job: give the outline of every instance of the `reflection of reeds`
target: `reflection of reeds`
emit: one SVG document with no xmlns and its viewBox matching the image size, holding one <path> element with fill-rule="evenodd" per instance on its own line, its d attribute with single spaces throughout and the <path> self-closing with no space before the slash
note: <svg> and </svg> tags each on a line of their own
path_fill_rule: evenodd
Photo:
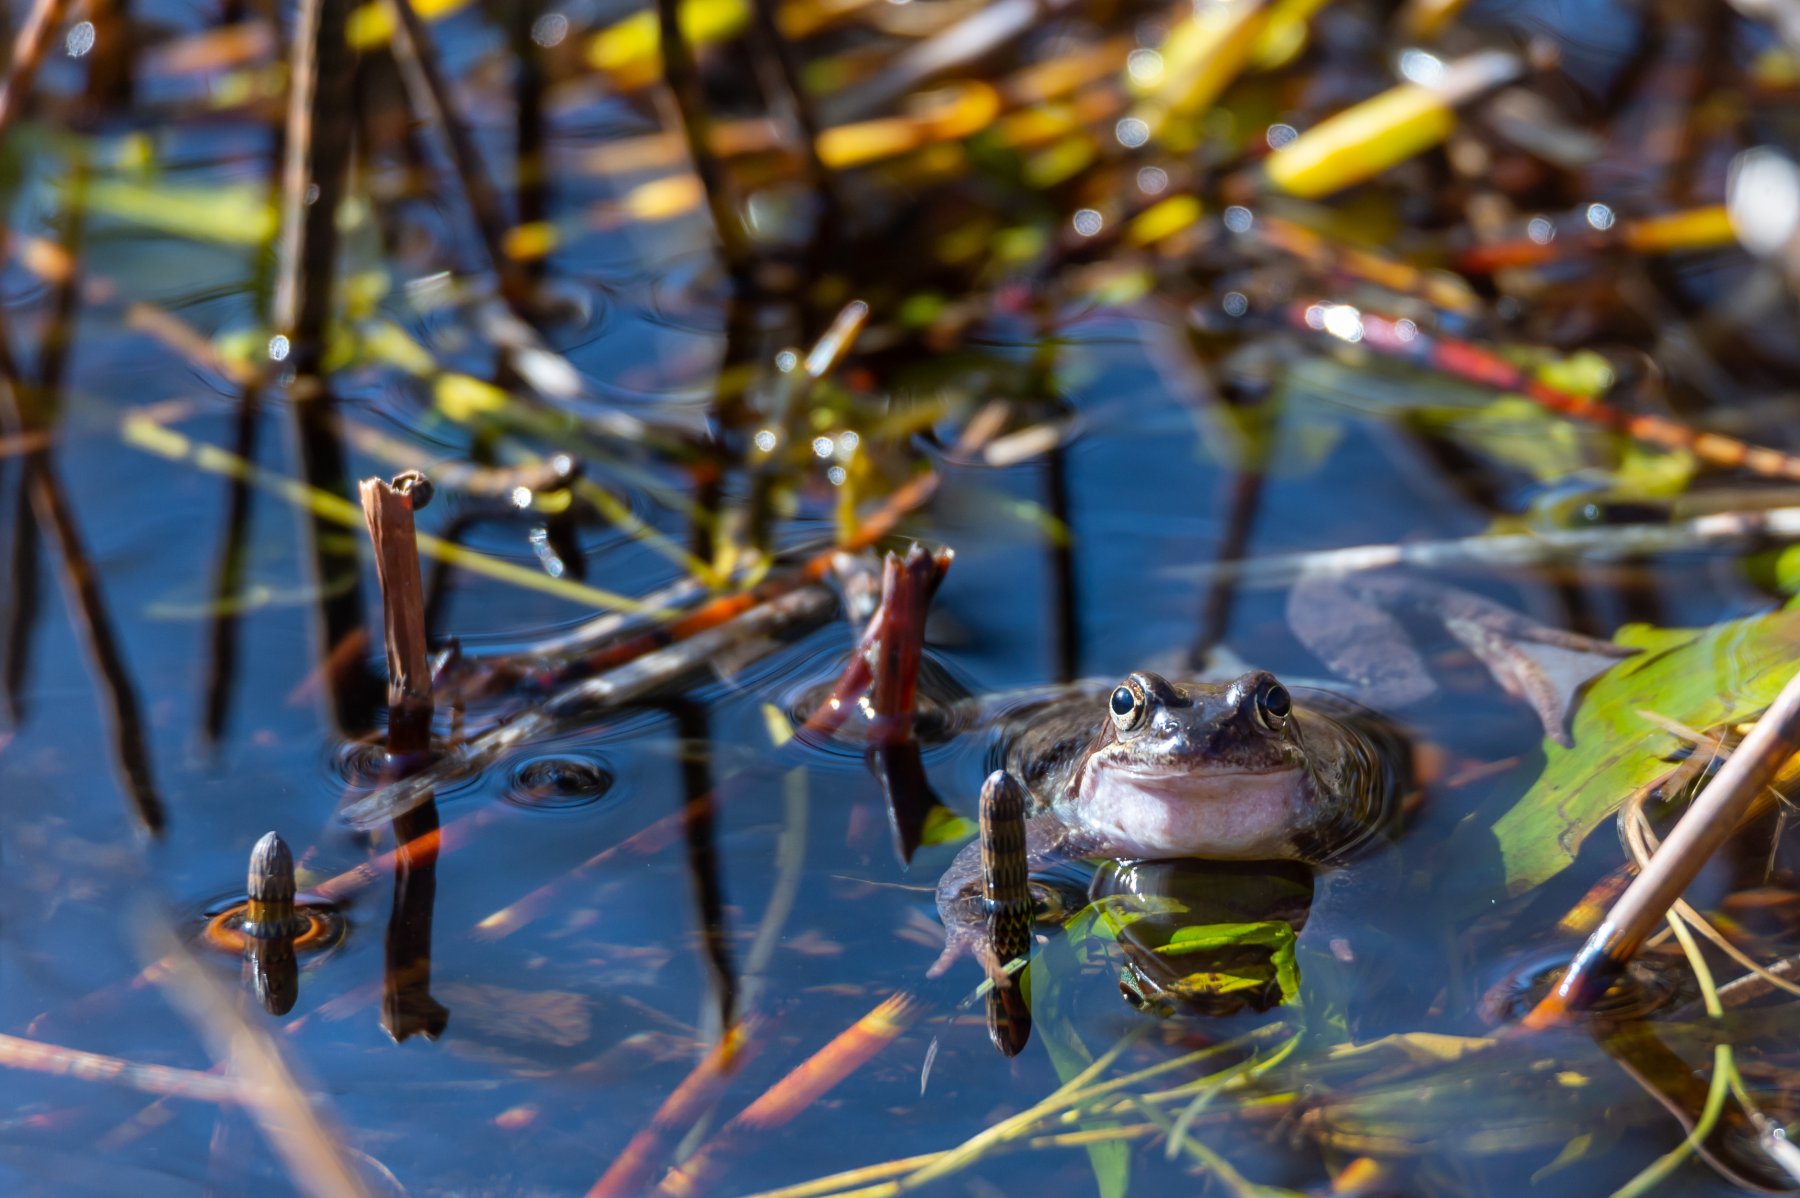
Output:
<svg viewBox="0 0 1800 1198">
<path fill-rule="evenodd" d="M 8 75 L 0 83 L 0 138 L 4 136 L 17 116 L 48 51 L 49 46 L 63 24 L 69 0 L 35 0 L 14 42 Z"/>
<path fill-rule="evenodd" d="M 440 128 L 463 193 L 500 285 L 501 294 L 516 313 L 530 312 L 533 299 L 529 278 L 504 245 L 509 226 L 501 197 L 482 161 L 480 151 L 455 106 L 434 41 L 409 0 L 385 0 L 395 19 L 392 47 L 413 108 Z"/>
<path fill-rule="evenodd" d="M 153 834 L 160 834 L 166 822 L 165 808 L 156 787 L 136 685 L 111 621 L 96 568 L 88 554 L 73 511 L 52 464 L 49 440 L 32 444 L 22 458 L 21 509 L 15 517 L 14 561 L 22 566 L 15 576 L 8 628 L 6 680 L 10 706 L 19 711 L 36 608 L 36 551 L 39 530 L 48 531 L 61 563 L 61 575 L 72 617 L 96 673 L 96 682 L 108 714 L 114 760 L 138 823 Z M 57 425 L 57 394 L 72 337 L 80 287 L 74 256 L 82 221 L 82 186 L 87 168 L 77 165 L 70 188 L 69 270 L 58 286 L 40 362 L 40 388 L 33 392 L 23 384 L 4 324 L 0 322 L 0 417 L 13 435 L 52 435 Z M 28 554 L 34 559 L 26 566 L 20 556 Z"/>
<path fill-rule="evenodd" d="M 682 28 L 680 18 L 680 0 L 656 0 L 660 45 L 665 79 L 675 102 L 692 166 L 700 180 L 728 271 L 736 280 L 747 281 L 752 264 L 749 244 L 722 163 L 712 146 L 711 120 L 694 50 Z"/>
</svg>

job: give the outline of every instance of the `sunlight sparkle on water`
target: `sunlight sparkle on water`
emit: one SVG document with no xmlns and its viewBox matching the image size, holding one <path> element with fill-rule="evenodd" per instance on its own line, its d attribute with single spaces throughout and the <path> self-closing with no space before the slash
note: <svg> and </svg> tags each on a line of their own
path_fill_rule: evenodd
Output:
<svg viewBox="0 0 1800 1198">
<path fill-rule="evenodd" d="M 1325 305 L 1321 315 L 1321 328 L 1328 333 L 1350 343 L 1358 342 L 1363 338 L 1364 332 L 1359 310 L 1349 304 Z"/>
<path fill-rule="evenodd" d="M 1164 71 L 1164 64 L 1161 54 L 1154 49 L 1140 48 L 1130 52 L 1126 61 L 1127 71 L 1133 82 L 1146 87 L 1153 86 L 1160 81 Z"/>
<path fill-rule="evenodd" d="M 1418 48 L 1408 48 L 1399 55 L 1398 70 L 1401 76 L 1410 82 L 1427 87 L 1439 81 L 1445 73 L 1445 64 L 1433 54 Z"/>
<path fill-rule="evenodd" d="M 1075 213 L 1072 222 L 1075 230 L 1080 236 L 1089 237 L 1097 235 L 1101 230 L 1104 224 L 1104 219 L 1098 211 L 1090 208 L 1084 208 Z"/>
<path fill-rule="evenodd" d="M 1127 117 L 1119 120 L 1115 126 L 1115 136 L 1120 143 L 1128 148 L 1138 148 L 1148 142 L 1151 130 L 1146 122 L 1136 117 Z"/>
<path fill-rule="evenodd" d="M 569 19 L 561 13 L 553 12 L 540 16 L 533 24 L 531 30 L 532 39 L 539 47 L 550 48 L 562 43 L 569 29 Z"/>
<path fill-rule="evenodd" d="M 1749 252 L 1760 257 L 1769 257 L 1781 251 L 1800 230 L 1800 168 L 1777 151 L 1767 147 L 1756 147 L 1737 156 L 1731 165 L 1727 191 L 1729 220 L 1739 240 Z"/>
</svg>

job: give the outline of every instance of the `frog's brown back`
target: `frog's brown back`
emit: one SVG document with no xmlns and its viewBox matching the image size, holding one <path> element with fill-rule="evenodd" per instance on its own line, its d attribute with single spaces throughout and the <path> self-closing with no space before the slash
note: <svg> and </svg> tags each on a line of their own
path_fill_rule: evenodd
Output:
<svg viewBox="0 0 1800 1198">
<path fill-rule="evenodd" d="M 1044 811 L 1069 788 L 1083 757 L 1107 719 L 1104 706 L 1106 691 L 1102 686 L 1083 685 L 1064 694 L 1009 713 L 998 732 L 1003 758 L 999 764 L 1025 785 L 1032 798 L 1033 813 Z"/>
<path fill-rule="evenodd" d="M 1352 701 L 1323 691 L 1301 691 L 1295 696 L 1316 793 L 1311 822 L 1295 831 L 1295 848 L 1299 858 L 1317 864 L 1335 864 L 1351 856 L 1373 839 L 1390 838 L 1397 832 L 1404 798 L 1414 787 L 1412 742 L 1394 722 Z"/>
</svg>

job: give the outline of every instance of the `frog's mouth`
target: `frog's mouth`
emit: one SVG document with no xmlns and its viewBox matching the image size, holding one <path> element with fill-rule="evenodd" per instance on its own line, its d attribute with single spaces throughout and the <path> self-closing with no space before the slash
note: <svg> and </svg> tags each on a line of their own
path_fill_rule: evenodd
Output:
<svg viewBox="0 0 1800 1198">
<path fill-rule="evenodd" d="M 1252 860 L 1293 856 L 1293 838 L 1302 821 L 1305 781 L 1302 769 L 1293 766 L 1263 771 L 1143 771 L 1113 767 L 1082 779 L 1078 803 L 1079 819 L 1087 833 L 1101 841 L 1107 854 L 1148 858 L 1187 857 Z"/>
</svg>

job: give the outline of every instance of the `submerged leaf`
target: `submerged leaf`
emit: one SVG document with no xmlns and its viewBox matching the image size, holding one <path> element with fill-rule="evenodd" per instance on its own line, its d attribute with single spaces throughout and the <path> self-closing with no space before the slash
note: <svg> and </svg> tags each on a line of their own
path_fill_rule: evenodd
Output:
<svg viewBox="0 0 1800 1198">
<path fill-rule="evenodd" d="M 1545 742 L 1545 769 L 1530 790 L 1490 827 L 1504 867 L 1506 894 L 1517 895 L 1540 885 L 1571 863 L 1588 833 L 1616 812 L 1628 794 L 1669 770 L 1665 757 L 1677 745 L 1673 736 L 1637 714 L 1645 709 L 1689 727 L 1701 728 L 1752 717 L 1771 702 L 1800 659 L 1800 611 L 1779 611 L 1736 620 L 1700 631 L 1629 626 L 1616 639 L 1645 652 L 1613 668 L 1592 685 L 1573 718 L 1571 748 Z"/>
</svg>

